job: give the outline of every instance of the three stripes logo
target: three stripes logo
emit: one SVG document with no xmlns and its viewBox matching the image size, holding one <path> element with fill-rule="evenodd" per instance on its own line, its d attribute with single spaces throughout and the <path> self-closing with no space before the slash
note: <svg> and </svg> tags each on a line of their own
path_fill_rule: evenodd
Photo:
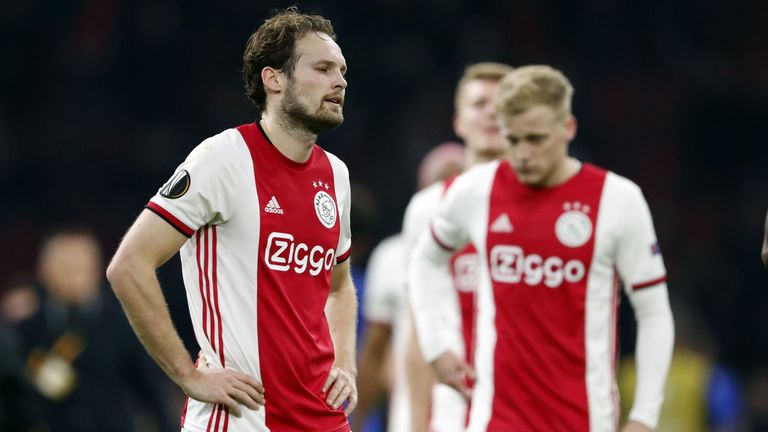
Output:
<svg viewBox="0 0 768 432">
<path fill-rule="evenodd" d="M 263 210 L 268 213 L 280 214 L 284 214 L 284 211 L 280 206 L 275 197 L 273 195 Z"/>
<path fill-rule="evenodd" d="M 513 226 L 510 220 L 508 215 L 506 213 L 502 213 L 501 215 L 497 217 L 490 227 L 490 231 L 496 233 L 509 233 L 513 232 Z"/>
</svg>

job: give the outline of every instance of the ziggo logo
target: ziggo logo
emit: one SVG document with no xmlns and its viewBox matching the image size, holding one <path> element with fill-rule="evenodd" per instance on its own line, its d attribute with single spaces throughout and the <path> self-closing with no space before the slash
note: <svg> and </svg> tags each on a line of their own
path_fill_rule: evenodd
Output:
<svg viewBox="0 0 768 432">
<path fill-rule="evenodd" d="M 323 269 L 330 270 L 334 263 L 335 259 L 335 249 L 324 250 L 324 248 L 318 245 L 311 248 L 305 243 L 298 243 L 294 241 L 294 237 L 290 234 L 277 232 L 272 232 L 268 238 L 264 257 L 267 268 L 278 271 L 288 271 L 292 268 L 298 274 L 302 274 L 309 268 L 309 274 L 316 277 Z"/>
<path fill-rule="evenodd" d="M 506 283 L 518 283 L 522 281 L 529 285 L 534 286 L 543 282 L 546 287 L 555 288 L 560 286 L 564 280 L 573 283 L 581 281 L 587 272 L 585 266 L 581 261 L 574 259 L 564 262 L 562 258 L 555 256 L 544 259 L 541 255 L 533 254 L 526 256 L 519 246 L 497 245 L 491 249 L 490 256 L 491 278 L 497 282 Z"/>
</svg>

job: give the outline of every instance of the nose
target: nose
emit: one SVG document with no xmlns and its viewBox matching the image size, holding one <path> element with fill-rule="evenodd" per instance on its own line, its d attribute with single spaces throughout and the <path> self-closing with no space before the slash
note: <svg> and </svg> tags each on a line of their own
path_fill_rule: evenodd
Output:
<svg viewBox="0 0 768 432">
<path fill-rule="evenodd" d="M 346 89 L 347 85 L 347 81 L 344 76 L 340 71 L 338 71 L 335 78 L 334 83 L 333 85 L 334 89 L 342 89 L 342 90 Z"/>
<path fill-rule="evenodd" d="M 483 116 L 493 119 L 495 122 L 496 118 L 496 110 L 494 100 L 493 102 L 493 98 L 483 105 Z"/>
<path fill-rule="evenodd" d="M 517 160 L 521 162 L 528 162 L 532 155 L 531 146 L 524 141 L 517 143 L 517 145 L 513 146 L 512 151 L 513 157 Z"/>
</svg>

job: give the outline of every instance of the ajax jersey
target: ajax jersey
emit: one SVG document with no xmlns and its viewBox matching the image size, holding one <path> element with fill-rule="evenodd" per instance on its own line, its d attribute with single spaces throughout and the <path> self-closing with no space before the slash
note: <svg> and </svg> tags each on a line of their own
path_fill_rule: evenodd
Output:
<svg viewBox="0 0 768 432">
<path fill-rule="evenodd" d="M 321 390 L 334 360 L 334 351 L 324 310 L 329 293 L 332 267 L 349 257 L 351 241 L 349 214 L 350 210 L 350 192 L 347 168 L 339 159 L 315 145 L 307 162 L 297 163 L 285 157 L 272 144 L 256 122 L 228 130 L 206 140 L 193 150 L 171 178 L 146 206 L 189 238 L 180 251 L 185 288 L 196 339 L 211 367 L 234 369 L 252 376 L 264 384 L 266 405 L 256 412 L 243 408 L 242 418 L 231 417 L 225 408 L 189 399 L 182 417 L 182 428 L 192 431 L 347 431 L 349 427 L 342 409 L 334 410 L 327 406 Z"/>
<path fill-rule="evenodd" d="M 533 189 L 519 183 L 509 163 L 497 161 L 478 166 L 456 180 L 449 190 L 432 224 L 433 239 L 445 249 L 454 251 L 471 242 L 479 251 L 475 364 L 477 376 L 473 394 L 469 425 L 470 431 L 566 431 L 615 431 L 619 412 L 615 378 L 617 306 L 619 300 L 618 281 L 622 280 L 630 299 L 639 290 L 660 285 L 665 281 L 665 271 L 648 207 L 639 188 L 627 179 L 588 164 L 564 184 L 548 189 Z M 440 353 L 427 339 L 422 344 L 428 358 Z M 418 322 L 420 332 L 431 324 Z"/>
</svg>

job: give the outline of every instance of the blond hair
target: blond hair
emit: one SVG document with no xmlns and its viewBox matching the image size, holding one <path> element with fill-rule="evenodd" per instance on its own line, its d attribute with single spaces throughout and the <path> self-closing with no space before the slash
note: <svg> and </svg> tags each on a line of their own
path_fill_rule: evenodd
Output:
<svg viewBox="0 0 768 432">
<path fill-rule="evenodd" d="M 532 65 L 518 68 L 508 74 L 501 80 L 496 97 L 496 108 L 498 113 L 510 116 L 515 116 L 521 114 L 536 105 L 543 105 L 552 108 L 562 118 L 571 114 L 571 103 L 574 90 L 570 82 L 562 72 L 549 66 L 543 65 Z"/>
<path fill-rule="evenodd" d="M 505 64 L 492 62 L 482 62 L 470 65 L 466 67 L 463 74 L 456 87 L 455 94 L 455 108 L 458 112 L 459 107 L 459 103 L 462 93 L 464 87 L 468 82 L 476 80 L 484 80 L 496 82 L 500 81 L 509 73 L 515 69 L 513 67 Z"/>
</svg>

